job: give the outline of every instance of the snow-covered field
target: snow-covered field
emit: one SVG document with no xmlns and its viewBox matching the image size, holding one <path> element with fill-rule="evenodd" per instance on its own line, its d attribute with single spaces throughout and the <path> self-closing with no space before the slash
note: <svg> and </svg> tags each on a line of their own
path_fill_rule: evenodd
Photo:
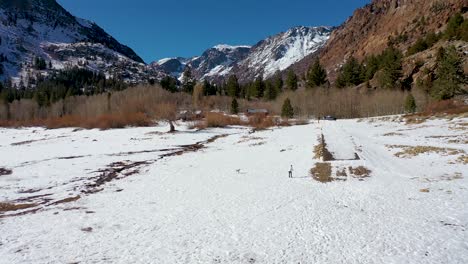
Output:
<svg viewBox="0 0 468 264">
<path fill-rule="evenodd" d="M 0 211 L 0 263 L 468 263 L 468 178 L 468 118 L 430 120 L 420 124 L 407 125 L 395 117 L 376 119 L 331 121 L 250 133 L 248 128 L 236 127 L 195 132 L 179 126 L 180 131 L 173 134 L 163 133 L 168 127 L 132 128 L 106 131 L 65 129 L 47 130 L 40 128 L 16 129 L 0 129 L 0 168 L 12 170 L 0 176 L 0 206 L 32 204 L 36 206 L 14 211 Z M 343 169 L 348 172 L 345 180 L 322 183 L 311 178 L 310 170 L 319 160 L 315 159 L 313 151 L 322 132 L 329 150 L 337 160 L 331 162 L 334 173 Z M 362 166 L 372 171 L 370 177 L 362 179 L 351 176 L 350 167 Z M 287 177 L 291 163 L 294 167 L 293 180 Z"/>
</svg>

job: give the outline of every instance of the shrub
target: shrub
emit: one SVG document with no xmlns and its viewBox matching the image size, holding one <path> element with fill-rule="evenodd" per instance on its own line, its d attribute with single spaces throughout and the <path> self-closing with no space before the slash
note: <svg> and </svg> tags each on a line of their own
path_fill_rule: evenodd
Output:
<svg viewBox="0 0 468 264">
<path fill-rule="evenodd" d="M 282 107 L 281 116 L 287 118 L 292 118 L 294 115 L 294 111 L 293 109 L 289 98 L 286 98 L 284 102 Z"/>
<path fill-rule="evenodd" d="M 414 113 L 416 110 L 416 102 L 414 97 L 411 93 L 406 97 L 405 102 L 405 108 L 406 112 L 410 113 Z"/>
<path fill-rule="evenodd" d="M 237 98 L 233 98 L 233 99 L 231 103 L 231 114 L 238 114 L 239 110 L 239 105 L 236 99 Z"/>
<path fill-rule="evenodd" d="M 440 101 L 434 102 L 428 105 L 425 109 L 423 114 L 430 115 L 431 115 L 439 113 L 456 114 L 464 113 L 468 112 L 468 105 L 466 105 L 462 102 L 461 102 L 454 100 L 442 100 L 444 101 Z"/>
<path fill-rule="evenodd" d="M 209 127 L 224 127 L 232 125 L 241 125 L 241 120 L 237 117 L 228 116 L 223 113 L 209 112 L 206 116 L 206 126 Z"/>
<path fill-rule="evenodd" d="M 261 130 L 276 126 L 279 122 L 272 117 L 261 115 L 254 115 L 250 117 L 249 118 L 248 125 L 255 129 L 256 130 Z"/>
</svg>

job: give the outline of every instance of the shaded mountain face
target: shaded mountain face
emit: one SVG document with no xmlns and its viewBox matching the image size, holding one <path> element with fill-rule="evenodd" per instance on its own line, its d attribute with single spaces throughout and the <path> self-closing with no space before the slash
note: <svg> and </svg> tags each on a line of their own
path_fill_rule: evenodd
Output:
<svg viewBox="0 0 468 264">
<path fill-rule="evenodd" d="M 198 79 L 206 79 L 218 81 L 226 79 L 230 75 L 236 74 L 240 81 L 249 81 L 259 77 L 268 78 L 272 76 L 277 72 L 282 71 L 305 57 L 318 51 L 327 41 L 332 31 L 332 27 L 296 27 L 287 31 L 268 38 L 259 42 L 252 47 L 248 46 L 240 46 L 218 45 L 205 51 L 201 56 L 188 59 L 179 58 L 165 59 L 151 64 L 157 68 L 171 74 L 179 79 L 186 66 L 190 68 L 194 77 Z"/>
<path fill-rule="evenodd" d="M 218 45 L 206 51 L 199 57 L 192 60 L 189 65 L 193 70 L 196 77 L 201 78 L 212 78 L 221 77 L 227 75 L 231 72 L 233 66 L 244 59 L 250 54 L 251 46 L 231 46 L 222 44 L 224 45 Z"/>
<path fill-rule="evenodd" d="M 330 80 L 333 82 L 341 65 L 352 56 L 360 60 L 369 55 L 381 53 L 390 42 L 402 51 L 406 50 L 420 38 L 430 32 L 439 32 L 443 30 L 449 18 L 457 12 L 462 12 L 468 5 L 468 0 L 373 0 L 371 3 L 362 8 L 356 10 L 349 19 L 332 33 L 330 39 L 319 54 L 321 62 L 328 71 Z M 304 73 L 315 57 L 310 56 L 291 66 L 299 73 Z"/>
<path fill-rule="evenodd" d="M 93 70 L 104 72 L 107 76 L 120 77 L 129 76 L 135 73 L 128 81 L 138 81 L 140 75 L 147 71 L 143 61 L 132 49 L 120 43 L 94 23 L 73 16 L 64 9 L 54 0 L 0 0 L 0 52 L 6 59 L 2 64 L 3 72 L 1 80 L 12 78 L 18 82 L 28 82 L 37 75 L 47 75 L 47 70 L 55 70 L 73 66 L 86 67 Z M 47 63 L 46 69 L 42 68 L 38 72 L 34 63 L 37 58 L 44 59 Z"/>
<path fill-rule="evenodd" d="M 200 56 L 189 58 L 169 58 L 158 61 L 151 64 L 154 69 L 161 70 L 179 79 L 180 79 L 187 66 L 191 69 L 193 76 L 197 79 L 212 79 L 225 76 L 225 75 L 229 74 L 235 64 L 248 56 L 251 48 L 248 46 L 231 46 L 222 44 L 215 46 L 207 50 Z"/>
</svg>

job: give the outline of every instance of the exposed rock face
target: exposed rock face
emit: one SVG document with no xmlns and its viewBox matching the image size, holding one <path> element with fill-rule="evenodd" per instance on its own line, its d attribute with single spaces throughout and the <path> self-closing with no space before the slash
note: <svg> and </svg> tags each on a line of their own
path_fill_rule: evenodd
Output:
<svg viewBox="0 0 468 264">
<path fill-rule="evenodd" d="M 190 62 L 190 66 L 193 69 L 195 77 L 200 78 L 210 78 L 223 77 L 230 73 L 233 65 L 245 59 L 249 55 L 251 48 L 250 46 L 238 46 L 220 45 L 219 45 L 207 50 L 199 57 L 195 58 Z"/>
<path fill-rule="evenodd" d="M 320 53 L 321 63 L 325 66 L 329 73 L 329 77 L 333 82 L 336 77 L 336 72 L 345 60 L 351 56 L 361 59 L 368 55 L 379 53 L 386 48 L 390 39 L 398 47 L 404 51 L 419 38 L 429 32 L 436 32 L 441 31 L 449 18 L 455 13 L 460 11 L 468 6 L 468 0 L 373 0 L 371 3 L 362 8 L 356 10 L 353 15 L 342 25 L 333 32 L 328 42 Z M 303 73 L 312 60 L 312 57 L 308 57 L 292 67 L 299 70 Z"/>
</svg>

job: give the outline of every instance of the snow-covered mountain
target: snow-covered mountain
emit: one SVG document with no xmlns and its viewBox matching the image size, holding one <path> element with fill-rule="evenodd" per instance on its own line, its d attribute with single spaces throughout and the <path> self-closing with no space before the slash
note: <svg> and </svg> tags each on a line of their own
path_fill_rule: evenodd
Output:
<svg viewBox="0 0 468 264">
<path fill-rule="evenodd" d="M 163 71 L 177 78 L 180 78 L 186 67 L 190 67 L 191 70 L 194 77 L 198 79 L 227 75 L 232 69 L 233 65 L 247 57 L 251 48 L 250 46 L 233 46 L 222 44 L 221 45 L 217 45 L 207 50 L 200 56 L 189 58 L 169 58 L 160 60 L 151 64 L 155 69 Z"/>
<path fill-rule="evenodd" d="M 64 9 L 54 0 L 1 0 L 0 5 L 0 52 L 2 56 L 0 80 L 12 79 L 16 83 L 27 82 L 39 75 L 47 75 L 51 71 L 74 66 L 83 67 L 102 72 L 110 77 L 118 77 L 130 82 L 138 82 L 147 78 L 148 74 L 159 75 L 145 65 L 142 59 L 130 48 L 120 43 L 93 22 L 74 17 Z M 38 58 L 43 59 L 46 63 L 46 67 L 37 67 L 36 62 Z"/>
<path fill-rule="evenodd" d="M 268 38 L 259 42 L 251 49 L 248 57 L 240 62 L 233 68 L 232 73 L 236 74 L 240 80 L 249 80 L 258 77 L 268 78 L 272 76 L 277 72 L 285 70 L 291 65 L 311 54 L 318 51 L 328 40 L 332 31 L 331 27 L 301 27 L 292 28 L 287 31 Z"/>
<path fill-rule="evenodd" d="M 252 47 L 248 46 L 240 46 L 218 45 L 205 51 L 201 56 L 187 59 L 185 58 L 175 58 L 165 59 L 152 63 L 153 67 L 179 78 L 186 67 L 190 67 L 195 78 L 216 80 L 223 79 L 229 75 L 236 74 L 240 80 L 245 81 L 251 80 L 260 76 L 267 78 L 297 62 L 321 48 L 327 41 L 332 31 L 332 27 L 306 27 L 302 26 L 293 28 L 287 31 L 268 38 L 259 42 Z"/>
</svg>

